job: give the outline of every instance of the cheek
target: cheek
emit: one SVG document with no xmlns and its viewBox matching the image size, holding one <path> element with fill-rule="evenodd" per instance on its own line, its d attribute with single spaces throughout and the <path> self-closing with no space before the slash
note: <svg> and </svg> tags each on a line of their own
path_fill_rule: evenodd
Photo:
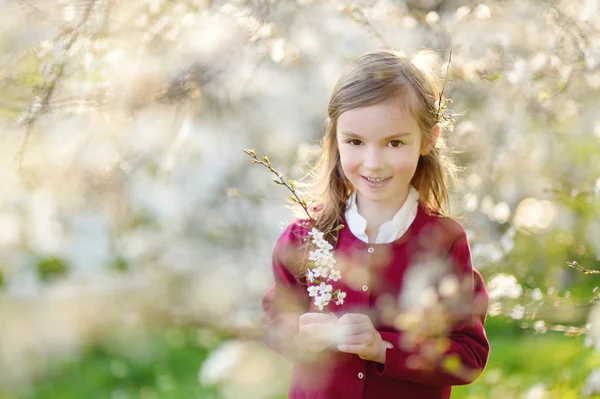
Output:
<svg viewBox="0 0 600 399">
<path fill-rule="evenodd" d="M 342 168 L 346 173 L 353 170 L 360 165 L 360 160 L 357 154 L 351 151 L 340 150 L 340 161 Z"/>
<path fill-rule="evenodd" d="M 392 167 L 397 170 L 401 170 L 405 171 L 414 170 L 418 164 L 419 154 L 418 153 L 414 154 L 406 154 L 403 156 L 396 157 L 391 163 Z"/>
</svg>

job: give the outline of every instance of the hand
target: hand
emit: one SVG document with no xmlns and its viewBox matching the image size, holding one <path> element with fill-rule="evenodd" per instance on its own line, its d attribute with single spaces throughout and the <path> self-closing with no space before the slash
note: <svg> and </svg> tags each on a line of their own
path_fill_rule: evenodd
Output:
<svg viewBox="0 0 600 399">
<path fill-rule="evenodd" d="M 356 354 L 362 359 L 374 361 L 381 363 L 385 363 L 386 349 L 392 345 L 382 339 L 378 331 L 376 330 L 368 316 L 362 314 L 348 313 L 341 317 L 337 322 L 338 334 L 337 348 L 342 352 Z"/>
<path fill-rule="evenodd" d="M 305 313 L 299 317 L 298 339 L 302 347 L 306 348 L 314 352 L 320 352 L 332 346 L 334 333 L 336 327 L 336 323 L 338 319 L 334 314 L 314 313 Z"/>
</svg>

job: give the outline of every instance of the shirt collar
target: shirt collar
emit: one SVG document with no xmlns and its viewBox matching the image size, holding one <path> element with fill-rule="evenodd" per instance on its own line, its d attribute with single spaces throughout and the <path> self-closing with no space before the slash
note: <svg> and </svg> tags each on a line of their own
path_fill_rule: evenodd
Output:
<svg viewBox="0 0 600 399">
<path fill-rule="evenodd" d="M 418 210 L 419 192 L 412 186 L 410 186 L 409 192 L 403 205 L 392 219 L 382 224 L 379 229 L 375 244 L 381 244 L 393 242 L 402 236 L 415 219 Z M 356 192 L 353 192 L 348 199 L 345 214 L 346 222 L 351 232 L 360 240 L 366 243 L 370 242 L 366 233 L 367 220 L 358 213 L 356 201 Z"/>
</svg>

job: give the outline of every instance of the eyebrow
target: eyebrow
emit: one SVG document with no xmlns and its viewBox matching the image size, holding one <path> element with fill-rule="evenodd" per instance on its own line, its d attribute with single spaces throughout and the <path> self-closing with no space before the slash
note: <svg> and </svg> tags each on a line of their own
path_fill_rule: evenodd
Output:
<svg viewBox="0 0 600 399">
<path fill-rule="evenodd" d="M 382 139 L 382 141 L 386 141 L 397 138 L 411 135 L 411 132 L 398 132 L 398 133 L 388 136 Z M 342 134 L 341 135 L 348 137 L 355 137 L 361 139 L 363 138 L 358 134 L 350 131 L 344 131 L 340 133 Z"/>
</svg>

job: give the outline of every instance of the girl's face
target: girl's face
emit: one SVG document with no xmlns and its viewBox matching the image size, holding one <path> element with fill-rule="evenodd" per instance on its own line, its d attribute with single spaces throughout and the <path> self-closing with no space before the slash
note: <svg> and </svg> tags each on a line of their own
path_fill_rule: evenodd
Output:
<svg viewBox="0 0 600 399">
<path fill-rule="evenodd" d="M 344 112 L 338 117 L 336 134 L 343 173 L 356 189 L 359 203 L 366 201 L 388 208 L 399 208 L 405 199 L 417 167 L 419 156 L 422 152 L 421 132 L 416 119 L 409 113 L 398 99 L 392 99 L 378 104 Z"/>
</svg>

